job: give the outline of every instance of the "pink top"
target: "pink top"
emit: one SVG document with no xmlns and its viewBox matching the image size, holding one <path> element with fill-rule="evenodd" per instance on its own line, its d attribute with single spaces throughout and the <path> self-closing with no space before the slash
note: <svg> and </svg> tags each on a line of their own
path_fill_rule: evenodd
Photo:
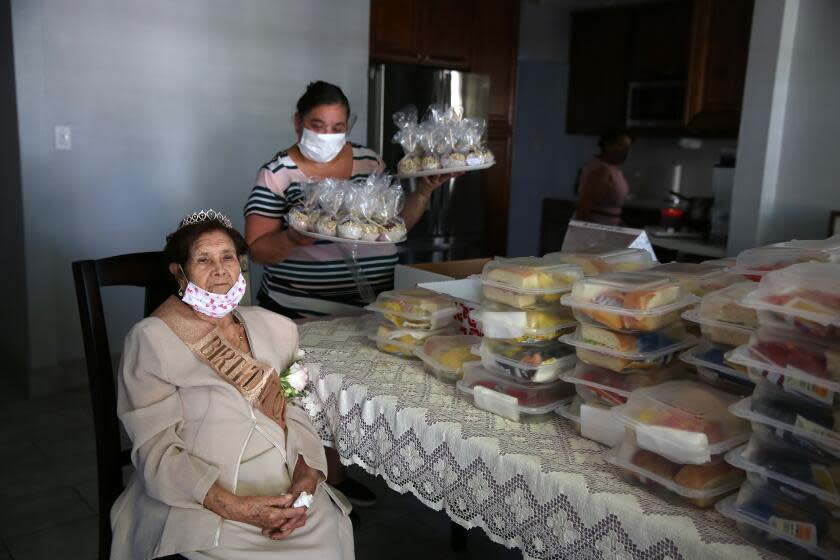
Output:
<svg viewBox="0 0 840 560">
<path fill-rule="evenodd" d="M 581 200 L 592 200 L 590 221 L 611 225 L 619 225 L 623 204 L 629 193 L 629 187 L 620 167 L 609 163 L 598 157 L 594 157 L 582 168 L 580 180 L 579 205 Z M 607 182 L 599 180 L 605 169 L 607 173 Z"/>
</svg>

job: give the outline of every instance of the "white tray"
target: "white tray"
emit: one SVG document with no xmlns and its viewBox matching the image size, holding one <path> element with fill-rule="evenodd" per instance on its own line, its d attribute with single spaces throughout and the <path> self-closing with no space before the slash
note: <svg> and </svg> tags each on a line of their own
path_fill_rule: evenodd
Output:
<svg viewBox="0 0 840 560">
<path fill-rule="evenodd" d="M 360 239 L 356 240 L 330 236 L 316 233 L 314 232 L 303 231 L 293 227 L 292 228 L 297 232 L 305 236 L 320 240 L 324 240 L 339 243 L 358 245 L 381 245 L 401 243 L 407 240 L 405 237 L 398 241 L 369 241 Z"/>
<path fill-rule="evenodd" d="M 425 170 L 409 173 L 400 173 L 396 176 L 399 178 L 417 178 L 429 176 L 463 172 L 474 171 L 486 169 L 495 165 L 495 160 L 494 162 L 475 165 L 468 165 L 452 167 L 443 167 L 436 169 Z"/>
</svg>

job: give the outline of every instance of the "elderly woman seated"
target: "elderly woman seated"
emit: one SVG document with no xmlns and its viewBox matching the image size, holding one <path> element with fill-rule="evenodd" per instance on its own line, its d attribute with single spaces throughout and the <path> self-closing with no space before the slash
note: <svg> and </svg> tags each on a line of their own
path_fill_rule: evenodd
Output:
<svg viewBox="0 0 840 560">
<path fill-rule="evenodd" d="M 349 504 L 325 483 L 326 463 L 322 444 L 305 412 L 287 400 L 301 390 L 297 326 L 284 317 L 260 308 L 238 307 L 246 287 L 240 264 L 248 246 L 224 215 L 208 211 L 189 215 L 167 239 L 165 252 L 180 289 L 147 318 L 135 325 L 126 338 L 119 374 L 118 414 L 133 442 L 131 457 L 137 473 L 111 510 L 113 533 L 112 558 L 142 560 L 179 553 L 190 559 L 276 558 L 284 552 L 297 559 L 353 559 L 353 531 L 348 517 Z"/>
</svg>

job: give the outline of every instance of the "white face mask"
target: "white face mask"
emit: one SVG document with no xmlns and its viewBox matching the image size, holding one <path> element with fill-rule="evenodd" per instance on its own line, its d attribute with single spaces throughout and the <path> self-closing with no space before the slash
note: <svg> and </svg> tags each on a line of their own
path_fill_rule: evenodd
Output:
<svg viewBox="0 0 840 560">
<path fill-rule="evenodd" d="M 346 142 L 346 133 L 324 134 L 317 133 L 307 128 L 303 128 L 303 132 L 298 145 L 301 152 L 306 158 L 316 162 L 323 163 L 331 161 L 337 156 L 344 146 Z"/>
<path fill-rule="evenodd" d="M 218 294 L 209 292 L 201 288 L 189 281 L 187 286 L 184 291 L 182 301 L 198 312 L 214 318 L 220 318 L 224 317 L 230 313 L 236 308 L 243 297 L 245 292 L 246 283 L 243 275 L 240 271 L 237 281 L 234 285 L 226 294 Z"/>
</svg>

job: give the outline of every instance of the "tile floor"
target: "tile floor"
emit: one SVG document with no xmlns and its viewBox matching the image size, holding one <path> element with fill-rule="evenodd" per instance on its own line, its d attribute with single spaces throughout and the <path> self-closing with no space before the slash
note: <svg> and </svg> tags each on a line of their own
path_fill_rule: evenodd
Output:
<svg viewBox="0 0 840 560">
<path fill-rule="evenodd" d="M 53 396 L 28 401 L 13 389 L 0 390 L 0 534 L 0 560 L 34 560 L 53 559 L 94 560 L 97 556 L 97 513 L 95 469 L 95 443 L 87 390 L 76 390 Z M 401 560 L 437 558 L 479 558 L 488 560 L 521 558 L 521 554 L 491 542 L 479 528 L 469 531 L 466 551 L 455 553 L 450 547 L 450 521 L 446 515 L 427 508 L 409 494 L 401 495 L 388 489 L 382 480 L 368 475 L 359 469 L 351 469 L 351 476 L 363 481 L 377 493 L 380 502 L 374 507 L 359 510 L 361 525 L 356 532 L 356 556 L 358 560 L 379 560 L 399 556 Z"/>
</svg>

